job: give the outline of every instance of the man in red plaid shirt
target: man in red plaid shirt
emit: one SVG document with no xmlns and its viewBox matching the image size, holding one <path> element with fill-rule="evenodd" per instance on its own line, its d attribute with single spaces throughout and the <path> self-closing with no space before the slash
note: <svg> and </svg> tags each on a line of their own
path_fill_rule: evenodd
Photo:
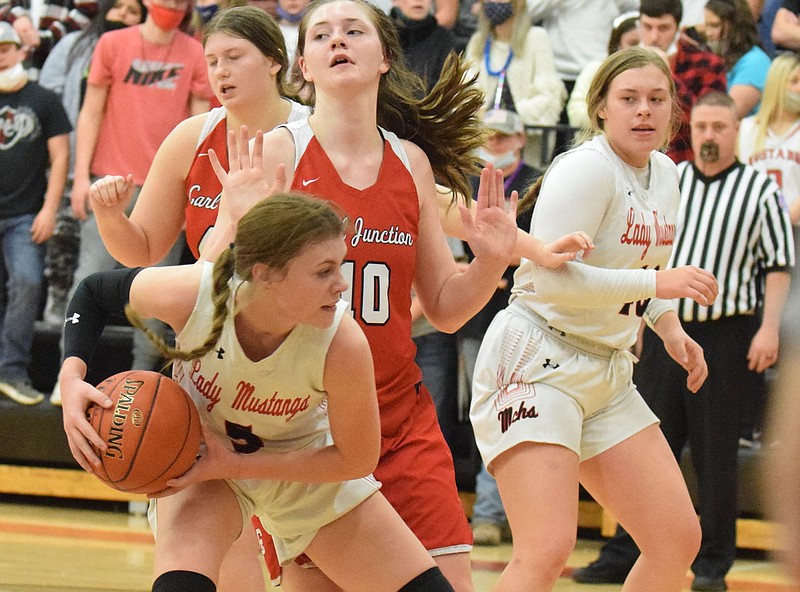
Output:
<svg viewBox="0 0 800 592">
<path fill-rule="evenodd" d="M 702 42 L 679 30 L 683 9 L 681 0 L 642 0 L 640 7 L 640 36 L 642 45 L 654 47 L 666 53 L 677 88 L 677 93 L 683 112 L 682 124 L 669 146 L 667 153 L 675 163 L 693 159 L 689 129 L 689 122 L 692 106 L 699 97 L 712 91 L 727 92 L 726 72 L 724 60 L 704 46 Z"/>
</svg>

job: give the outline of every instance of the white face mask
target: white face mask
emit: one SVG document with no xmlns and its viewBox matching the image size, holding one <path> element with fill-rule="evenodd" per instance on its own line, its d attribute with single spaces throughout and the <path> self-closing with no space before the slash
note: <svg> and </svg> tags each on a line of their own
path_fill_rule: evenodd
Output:
<svg viewBox="0 0 800 592">
<path fill-rule="evenodd" d="M 800 93 L 792 91 L 787 90 L 785 94 L 784 101 L 784 109 L 788 112 L 796 115 L 800 115 Z"/>
<path fill-rule="evenodd" d="M 0 71 L 0 91 L 4 92 L 14 89 L 27 80 L 27 74 L 21 63 L 18 63 L 14 66 Z"/>
<path fill-rule="evenodd" d="M 514 164 L 519 160 L 514 150 L 497 155 L 491 153 L 482 147 L 479 147 L 476 151 L 475 156 L 486 163 L 490 163 L 497 169 L 502 169 Z"/>
</svg>

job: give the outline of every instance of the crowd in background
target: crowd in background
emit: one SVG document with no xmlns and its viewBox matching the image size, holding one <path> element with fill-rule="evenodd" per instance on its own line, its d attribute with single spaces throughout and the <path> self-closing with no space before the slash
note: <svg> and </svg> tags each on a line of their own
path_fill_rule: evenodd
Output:
<svg viewBox="0 0 800 592">
<path fill-rule="evenodd" d="M 205 73 L 214 66 L 203 50 L 204 28 L 217 12 L 245 3 L 264 10 L 278 22 L 292 64 L 297 46 L 299 24 L 309 0 L 68 0 L 5 0 L 0 9 L 0 106 L 3 124 L 0 149 L 0 248 L 3 254 L 2 330 L 0 334 L 0 392 L 21 404 L 39 404 L 46 396 L 35 389 L 28 374 L 36 319 L 60 325 L 74 284 L 94 271 L 112 268 L 125 258 L 109 252 L 86 204 L 91 181 L 104 175 L 131 175 L 131 212 L 159 151 L 182 120 L 219 105 Z M 637 44 L 655 49 L 669 65 L 683 113 L 681 123 L 665 152 L 681 169 L 681 184 L 713 182 L 694 163 L 709 161 L 698 152 L 691 121 L 695 102 L 716 90 L 731 98 L 737 161 L 769 177 L 776 185 L 771 190 L 796 229 L 800 222 L 800 52 L 800 0 L 437 0 L 378 0 L 396 27 L 407 65 L 422 79 L 421 96 L 437 85 L 450 52 L 460 52 L 468 64 L 467 75 L 483 93 L 482 117 L 487 135 L 475 159 L 502 171 L 506 190 L 522 192 L 593 123 L 587 110 L 592 79 L 608 55 Z M 455 455 L 463 455 L 463 439 L 472 444 L 466 414 L 477 349 L 492 317 L 508 303 L 515 268 L 509 268 L 490 303 L 457 334 L 439 333 L 414 309 L 417 361 L 435 402 L 442 430 Z M 474 463 L 478 491 L 472 524 L 476 544 L 495 544 L 512 539 L 496 484 L 483 463 Z M 772 238 L 753 237 L 763 258 L 754 261 L 756 292 L 747 314 L 759 319 L 774 302 L 764 298 L 772 272 L 791 269 L 795 252 L 783 255 L 775 211 L 760 219 Z M 731 415 L 738 447 L 761 447 L 767 391 L 756 382 L 751 392 L 742 394 L 741 413 Z M 182 237 L 182 203 L 170 211 L 170 254 L 160 253 L 150 263 L 194 260 L 203 237 Z M 15 135 L 26 134 L 22 115 L 34 110 L 40 137 L 22 153 Z M 158 368 L 159 360 L 145 342 L 134 347 L 134 367 Z M 170 87 L 170 104 L 129 90 L 132 85 Z M 623 581 L 630 567 L 604 565 L 594 581 Z M 274 82 L 283 95 L 304 101 L 287 89 L 300 73 L 292 66 Z M 119 71 L 118 57 L 128 52 L 142 54 L 139 71 Z M 720 590 L 728 565 L 697 584 L 696 590 Z M 466 263 L 473 257 L 465 242 L 450 241 L 455 260 Z M 193 72 L 177 86 L 169 67 Z M 764 378 L 777 361 L 777 335 L 774 360 L 755 369 Z M 307 114 L 298 103 L 281 121 Z M 31 173 L 23 180 L 8 172 L 24 166 Z M 519 217 L 519 228 L 529 229 L 531 212 Z M 25 88 L 42 87 L 35 97 L 22 96 Z M 59 404 L 57 387 L 50 400 Z"/>
</svg>

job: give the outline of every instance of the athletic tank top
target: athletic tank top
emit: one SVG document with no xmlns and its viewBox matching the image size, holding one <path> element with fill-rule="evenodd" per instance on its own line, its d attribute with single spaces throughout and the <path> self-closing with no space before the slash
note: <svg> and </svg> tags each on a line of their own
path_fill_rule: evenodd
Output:
<svg viewBox="0 0 800 592">
<path fill-rule="evenodd" d="M 327 411 L 327 395 L 323 385 L 324 367 L 329 347 L 346 309 L 346 303 L 340 300 L 331 327 L 321 329 L 306 325 L 297 325 L 269 357 L 254 362 L 247 357 L 239 345 L 234 324 L 234 294 L 239 281 L 232 279 L 227 317 L 218 344 L 203 357 L 190 362 L 175 362 L 173 376 L 192 397 L 202 418 L 206 420 L 214 431 L 233 442 L 234 449 L 241 453 L 279 452 L 327 446 L 332 442 Z M 372 476 L 349 481 L 324 483 L 305 483 L 258 479 L 229 481 L 238 495 L 245 497 L 247 510 L 257 513 L 270 533 L 279 539 L 282 559 L 301 553 L 317 529 L 344 514 L 377 490 L 379 485 Z M 203 275 L 195 306 L 184 328 L 176 338 L 181 349 L 190 349 L 201 344 L 208 335 L 213 322 L 212 283 L 212 264 L 204 263 Z"/>
<path fill-rule="evenodd" d="M 295 170 L 292 189 L 333 201 L 343 208 L 349 217 L 351 227 L 347 235 L 348 250 L 342 270 L 351 287 L 344 297 L 349 303 L 351 313 L 364 331 L 369 342 L 374 362 L 383 436 L 392 436 L 410 415 L 416 400 L 421 373 L 414 360 L 416 349 L 411 338 L 411 293 L 416 261 L 416 246 L 419 218 L 419 200 L 407 155 L 396 135 L 385 130 L 380 130 L 384 140 L 384 155 L 376 183 L 362 191 L 345 184 L 315 137 L 307 119 L 284 125 L 293 135 L 296 151 Z"/>
<path fill-rule="evenodd" d="M 213 147 L 224 169 L 228 169 L 227 145 L 226 136 L 227 129 L 226 124 L 227 111 L 225 107 L 218 107 L 210 111 L 199 136 L 195 157 L 184 183 L 187 200 L 185 208 L 185 223 L 186 241 L 195 259 L 199 258 L 200 246 L 213 227 L 216 220 L 222 187 L 208 159 L 208 149 Z M 291 100 L 291 110 L 287 121 L 291 122 L 307 117 L 310 109 Z"/>
</svg>

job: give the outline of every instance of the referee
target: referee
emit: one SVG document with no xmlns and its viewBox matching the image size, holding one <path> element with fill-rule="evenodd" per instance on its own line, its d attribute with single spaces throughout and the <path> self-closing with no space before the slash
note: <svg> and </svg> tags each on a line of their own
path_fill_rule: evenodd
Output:
<svg viewBox="0 0 800 592">
<path fill-rule="evenodd" d="M 700 551 L 692 566 L 695 576 L 691 590 L 726 591 L 725 577 L 734 561 L 736 546 L 738 440 L 747 399 L 765 391 L 763 372 L 777 361 L 780 315 L 788 292 L 794 257 L 794 244 L 790 220 L 778 186 L 767 175 L 737 161 L 735 153 L 739 123 L 734 102 L 726 93 L 712 92 L 697 100 L 691 114 L 691 137 L 695 160 L 679 163 L 681 202 L 670 266 L 694 265 L 714 273 L 719 285 L 719 296 L 711 307 L 700 306 L 684 298 L 674 302 L 686 332 L 703 347 L 709 370 L 708 380 L 695 395 L 685 389 L 685 371 L 669 357 L 660 340 L 648 328 L 644 333 L 641 358 L 633 377 L 641 393 L 661 421 L 661 428 L 678 459 L 688 439 L 697 480 L 702 539 Z M 593 564 L 574 571 L 574 580 L 586 583 L 622 582 L 640 554 L 630 536 L 620 527 Z"/>
</svg>

